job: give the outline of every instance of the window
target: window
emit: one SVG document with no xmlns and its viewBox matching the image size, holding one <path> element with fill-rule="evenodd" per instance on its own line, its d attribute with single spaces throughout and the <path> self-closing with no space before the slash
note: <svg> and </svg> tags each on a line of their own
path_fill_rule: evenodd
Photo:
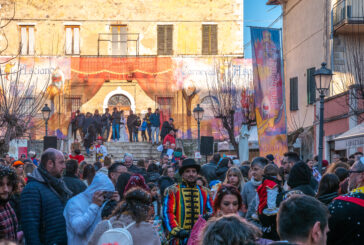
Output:
<svg viewBox="0 0 364 245">
<path fill-rule="evenodd" d="M 202 25 L 202 54 L 205 55 L 216 55 L 218 52 L 217 47 L 218 49 L 217 38 L 217 25 Z"/>
<path fill-rule="evenodd" d="M 72 113 L 77 111 L 81 106 L 81 97 L 79 96 L 67 96 L 69 97 L 65 97 L 65 101 L 66 107 L 67 112 L 72 112 Z"/>
<path fill-rule="evenodd" d="M 160 55 L 173 55 L 173 25 L 158 25 L 157 28 L 157 46 L 158 44 L 157 50 L 157 54 Z"/>
<path fill-rule="evenodd" d="M 29 113 L 29 112 L 34 110 L 35 108 L 34 104 L 35 102 L 35 98 L 33 97 L 25 97 L 23 101 L 23 105 L 22 108 L 24 113 Z"/>
<path fill-rule="evenodd" d="M 21 54 L 24 55 L 34 55 L 35 38 L 34 29 L 35 31 L 34 25 L 22 25 L 20 26 L 21 38 Z"/>
<path fill-rule="evenodd" d="M 315 72 L 315 68 L 313 67 L 314 68 L 307 69 L 307 102 L 308 104 L 312 104 L 315 103 L 316 99 L 316 88 L 315 79 L 313 75 Z"/>
<path fill-rule="evenodd" d="M 112 55 L 122 55 L 124 56 L 128 54 L 127 47 L 128 36 L 127 31 L 127 26 L 125 25 L 113 25 L 111 26 L 112 36 Z"/>
<path fill-rule="evenodd" d="M 80 40 L 80 35 L 79 37 L 80 30 L 80 26 L 65 26 L 66 34 L 66 40 L 65 49 L 65 53 L 69 55 L 74 54 L 80 54 L 80 44 L 79 46 Z"/>
<path fill-rule="evenodd" d="M 296 77 L 290 79 L 290 109 L 291 111 L 295 111 L 298 110 L 298 78 Z"/>
</svg>

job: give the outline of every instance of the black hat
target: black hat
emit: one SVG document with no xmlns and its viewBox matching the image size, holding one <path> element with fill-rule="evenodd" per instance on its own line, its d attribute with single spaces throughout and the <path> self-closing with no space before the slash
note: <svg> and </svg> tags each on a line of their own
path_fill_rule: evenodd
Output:
<svg viewBox="0 0 364 245">
<path fill-rule="evenodd" d="M 179 170 L 179 174 L 182 175 L 184 171 L 188 168 L 195 168 L 198 173 L 201 167 L 199 164 L 197 164 L 195 160 L 191 158 L 188 158 L 182 161 L 182 166 Z"/>
<path fill-rule="evenodd" d="M 275 159 L 273 155 L 271 154 L 269 154 L 265 157 L 270 161 L 274 161 Z"/>
</svg>

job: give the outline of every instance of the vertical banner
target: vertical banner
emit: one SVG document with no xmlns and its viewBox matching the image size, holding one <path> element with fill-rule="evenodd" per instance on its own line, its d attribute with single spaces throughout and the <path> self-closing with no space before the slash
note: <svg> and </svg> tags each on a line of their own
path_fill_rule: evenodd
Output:
<svg viewBox="0 0 364 245">
<path fill-rule="evenodd" d="M 280 30 L 267 28 L 251 27 L 252 56 L 253 60 L 253 77 L 255 93 L 255 107 L 259 141 L 260 156 L 264 157 L 268 154 L 273 154 L 278 164 L 283 157 L 284 152 L 288 151 L 285 109 L 285 103 L 283 89 L 282 62 L 281 55 Z"/>
</svg>

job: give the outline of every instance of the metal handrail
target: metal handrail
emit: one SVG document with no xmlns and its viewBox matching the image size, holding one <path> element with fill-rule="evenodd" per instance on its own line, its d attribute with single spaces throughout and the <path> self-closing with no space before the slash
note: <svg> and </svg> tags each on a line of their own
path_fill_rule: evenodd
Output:
<svg viewBox="0 0 364 245">
<path fill-rule="evenodd" d="M 342 23 L 346 21 L 354 23 L 364 23 L 364 1 L 362 0 L 341 0 L 336 3 L 333 7 L 333 24 L 334 26 Z"/>
<path fill-rule="evenodd" d="M 135 46 L 136 52 L 135 56 L 139 56 L 139 33 L 99 33 L 98 36 L 98 52 L 97 56 L 100 56 L 100 44 L 101 42 L 118 43 L 122 43 L 135 42 Z M 119 40 L 115 41 L 111 39 L 113 38 L 107 38 L 107 36 L 125 36 L 127 37 L 126 40 Z M 131 56 L 128 54 L 126 55 L 109 55 L 112 56 Z M 129 40 L 129 36 L 135 36 L 135 38 L 130 38 Z M 107 39 L 102 39 L 105 38 L 105 35 Z"/>
</svg>

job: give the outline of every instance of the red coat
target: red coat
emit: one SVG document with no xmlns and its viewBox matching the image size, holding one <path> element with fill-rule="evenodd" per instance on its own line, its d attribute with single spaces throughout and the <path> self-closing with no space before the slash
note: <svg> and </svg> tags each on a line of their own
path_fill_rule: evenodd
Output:
<svg viewBox="0 0 364 245">
<path fill-rule="evenodd" d="M 167 135 L 166 135 L 163 141 L 163 145 L 164 144 L 168 141 L 171 143 L 169 144 L 175 144 L 175 137 L 170 134 L 169 134 Z"/>
<path fill-rule="evenodd" d="M 84 161 L 84 156 L 82 155 L 76 155 L 74 156 L 70 154 L 69 157 L 71 159 L 77 160 L 79 164 L 80 163 L 83 161 Z"/>
<path fill-rule="evenodd" d="M 277 183 L 271 180 L 265 179 L 261 185 L 257 188 L 257 191 L 259 199 L 258 213 L 261 214 L 263 210 L 267 205 L 267 188 L 272 189 L 276 187 L 277 187 Z"/>
</svg>

